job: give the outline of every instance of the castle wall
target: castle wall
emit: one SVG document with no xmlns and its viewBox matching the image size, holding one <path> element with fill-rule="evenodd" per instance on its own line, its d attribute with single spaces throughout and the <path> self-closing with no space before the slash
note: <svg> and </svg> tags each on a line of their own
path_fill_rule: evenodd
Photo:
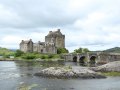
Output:
<svg viewBox="0 0 120 90">
<path fill-rule="evenodd" d="M 33 52 L 33 42 L 31 40 L 28 45 L 27 51 L 29 52 Z"/>
<path fill-rule="evenodd" d="M 35 42 L 33 45 L 33 52 L 38 52 L 38 46 Z"/>
<path fill-rule="evenodd" d="M 57 53 L 57 49 L 54 44 L 55 43 L 47 43 L 46 46 L 46 51 L 47 53 L 51 53 L 56 54 Z"/>
<path fill-rule="evenodd" d="M 41 43 L 34 43 L 33 48 L 34 53 L 35 52 L 42 53 L 46 53 L 45 48 L 45 46 L 40 44 Z"/>
<path fill-rule="evenodd" d="M 27 49 L 27 47 L 28 49 L 27 44 L 21 44 L 20 46 L 20 50 L 24 52 L 25 52 L 29 51 Z"/>
<path fill-rule="evenodd" d="M 65 48 L 65 36 L 64 35 L 56 37 L 55 41 L 56 43 L 56 47 L 59 48 Z"/>
</svg>

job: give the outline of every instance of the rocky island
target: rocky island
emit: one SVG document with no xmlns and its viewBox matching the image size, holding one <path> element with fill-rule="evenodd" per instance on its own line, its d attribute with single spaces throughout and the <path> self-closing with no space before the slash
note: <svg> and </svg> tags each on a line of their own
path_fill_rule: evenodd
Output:
<svg viewBox="0 0 120 90">
<path fill-rule="evenodd" d="M 58 79 L 65 78 L 63 79 L 76 78 L 87 79 L 102 78 L 106 78 L 106 77 L 89 69 L 87 68 L 80 67 L 79 69 L 66 67 L 51 67 L 44 69 L 40 71 L 37 73 L 35 73 L 35 76 L 39 76 L 51 78 L 60 78 Z"/>
</svg>

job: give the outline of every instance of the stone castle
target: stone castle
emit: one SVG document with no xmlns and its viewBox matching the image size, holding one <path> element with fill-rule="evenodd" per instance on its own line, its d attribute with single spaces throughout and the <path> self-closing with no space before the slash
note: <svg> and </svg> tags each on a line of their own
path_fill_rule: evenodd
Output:
<svg viewBox="0 0 120 90">
<path fill-rule="evenodd" d="M 65 35 L 62 34 L 59 28 L 57 31 L 49 31 L 49 33 L 46 37 L 45 35 L 45 42 L 41 42 L 39 41 L 36 43 L 33 42 L 32 39 L 28 40 L 22 40 L 20 44 L 20 50 L 24 52 L 32 52 L 45 53 L 49 53 L 56 54 L 57 52 L 57 48 L 65 48 Z"/>
</svg>

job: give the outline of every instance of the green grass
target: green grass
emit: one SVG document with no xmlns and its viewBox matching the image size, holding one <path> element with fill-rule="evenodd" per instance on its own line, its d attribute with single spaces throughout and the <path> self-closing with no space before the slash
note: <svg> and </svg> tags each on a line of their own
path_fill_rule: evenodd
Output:
<svg viewBox="0 0 120 90">
<path fill-rule="evenodd" d="M 120 76 L 120 72 L 102 72 L 103 75 L 108 76 Z"/>
</svg>

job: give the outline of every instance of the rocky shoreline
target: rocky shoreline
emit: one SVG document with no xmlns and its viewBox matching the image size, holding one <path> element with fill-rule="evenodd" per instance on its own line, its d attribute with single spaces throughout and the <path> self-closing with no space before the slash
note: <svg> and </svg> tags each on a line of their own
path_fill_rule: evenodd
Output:
<svg viewBox="0 0 120 90">
<path fill-rule="evenodd" d="M 111 62 L 100 66 L 94 67 L 75 67 L 77 68 L 73 67 L 75 68 L 70 67 L 72 68 L 68 67 L 67 68 L 65 67 L 52 67 L 44 69 L 37 73 L 34 74 L 37 76 L 47 77 L 54 78 L 66 78 L 64 79 L 71 78 L 75 78 L 88 79 L 103 78 L 107 78 L 103 75 L 102 75 L 99 73 L 97 72 L 120 72 L 120 61 L 113 61 L 115 62 Z"/>
<path fill-rule="evenodd" d="M 78 69 L 75 69 L 63 67 L 52 67 L 44 69 L 37 73 L 35 73 L 35 76 L 39 76 L 51 78 L 58 78 L 59 79 L 64 78 L 65 79 L 74 78 L 89 79 L 102 78 L 106 78 L 106 77 L 89 69 L 87 68 L 82 68 L 82 67 Z"/>
<path fill-rule="evenodd" d="M 115 62 L 111 62 L 97 67 L 90 68 L 90 69 L 95 71 L 98 72 L 120 72 L 120 61 L 113 61 Z"/>
</svg>

